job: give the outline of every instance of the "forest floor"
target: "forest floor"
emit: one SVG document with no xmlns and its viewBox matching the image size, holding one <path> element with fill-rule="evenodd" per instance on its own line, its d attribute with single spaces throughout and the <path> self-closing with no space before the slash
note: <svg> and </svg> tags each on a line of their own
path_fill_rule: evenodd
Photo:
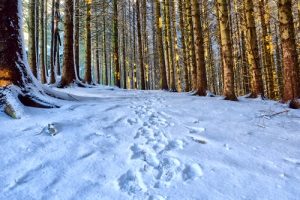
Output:
<svg viewBox="0 0 300 200">
<path fill-rule="evenodd" d="M 60 90 L 75 95 L 90 98 L 78 98 L 78 101 L 70 102 L 58 100 L 62 107 L 57 109 L 41 109 L 24 107 L 22 119 L 13 120 L 0 111 L 0 199 L 86 199 L 150 199 L 188 200 L 193 199 L 252 199 L 281 199 L 300 199 L 300 110 L 289 110 L 286 105 L 273 101 L 240 98 L 239 102 L 224 101 L 219 97 L 198 97 L 185 93 L 181 94 L 159 91 L 130 91 L 107 87 L 85 88 L 72 88 Z M 54 137 L 48 133 L 51 128 L 58 131 Z"/>
</svg>

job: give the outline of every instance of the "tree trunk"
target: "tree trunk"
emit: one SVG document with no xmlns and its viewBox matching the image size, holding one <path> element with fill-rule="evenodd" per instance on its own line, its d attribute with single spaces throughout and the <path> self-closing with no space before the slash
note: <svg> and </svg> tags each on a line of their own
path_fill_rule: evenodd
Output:
<svg viewBox="0 0 300 200">
<path fill-rule="evenodd" d="M 174 82 L 175 82 L 173 87 L 176 89 L 174 90 L 180 92 L 181 90 L 181 69 L 179 56 L 178 47 L 178 37 L 177 32 L 176 15 L 175 0 L 171 0 L 170 3 L 171 16 L 172 26 L 172 31 L 174 47 L 174 55 L 175 55 L 173 59 L 175 60 L 174 71 L 173 76 Z M 176 87 L 175 85 L 177 85 L 177 88 Z M 177 81 L 176 80 L 177 77 Z M 175 83 L 177 82 L 177 84 Z"/>
<path fill-rule="evenodd" d="M 237 99 L 235 95 L 234 88 L 234 80 L 233 65 L 232 50 L 232 46 L 230 38 L 230 32 L 228 24 L 228 7 L 227 0 L 217 0 L 217 10 L 219 18 L 218 20 L 219 22 L 220 31 L 221 45 L 222 55 L 222 59 L 224 74 L 224 95 L 226 100 L 231 100 L 236 101 Z"/>
<path fill-rule="evenodd" d="M 92 77 L 91 60 L 91 0 L 87 0 L 89 1 L 86 1 L 86 38 L 86 44 L 85 61 L 85 82 L 89 84 L 93 83 L 92 82 Z"/>
<path fill-rule="evenodd" d="M 297 74 L 297 68 L 298 64 L 297 51 L 294 28 L 292 10 L 292 0 L 278 0 L 278 7 L 280 27 L 280 33 L 282 45 L 283 57 L 283 61 L 284 83 L 284 91 L 283 100 L 286 102 L 291 100 L 290 106 L 293 108 L 300 108 L 300 104 L 297 100 L 300 94 L 299 81 Z"/>
<path fill-rule="evenodd" d="M 254 8 L 253 1 L 251 0 L 245 0 L 245 5 L 246 19 L 247 29 L 248 55 L 249 63 L 251 68 L 252 78 L 252 84 L 251 93 L 250 97 L 255 98 L 259 95 L 263 96 L 264 98 L 264 93 L 262 76 L 260 63 L 260 59 L 257 40 L 256 27 L 254 16 Z"/>
<path fill-rule="evenodd" d="M 55 50 L 56 52 L 55 43 L 55 29 L 56 29 L 54 20 L 55 16 L 55 0 L 52 0 L 51 17 L 51 36 L 50 59 L 50 84 L 54 84 L 56 82 L 56 78 L 55 61 Z"/>
<path fill-rule="evenodd" d="M 194 29 L 195 40 L 196 54 L 196 63 L 198 71 L 197 72 L 197 95 L 204 96 L 206 96 L 207 84 L 206 69 L 205 62 L 203 38 L 203 34 L 202 25 L 200 19 L 200 9 L 199 5 L 198 0 L 192 0 L 192 6 Z"/>
<path fill-rule="evenodd" d="M 123 49 L 122 55 L 123 53 L 123 88 L 126 89 L 127 89 L 127 64 L 126 59 L 127 59 L 126 55 L 127 45 L 128 47 L 126 38 L 127 34 L 125 32 L 126 23 L 127 21 L 126 17 L 127 17 L 126 9 L 124 9 L 123 12 L 123 18 L 122 35 L 123 35 L 122 40 L 123 44 L 123 48 L 122 51 Z M 125 1 L 125 5 L 126 7 L 126 3 Z"/>
<path fill-rule="evenodd" d="M 190 79 L 193 91 L 197 91 L 197 66 L 195 45 L 194 30 L 192 12 L 191 6 L 191 2 L 190 0 L 186 0 L 186 19 L 188 38 L 188 47 L 187 47 L 189 51 L 190 67 L 189 65 L 190 71 Z"/>
<path fill-rule="evenodd" d="M 179 0 L 178 3 L 179 15 L 180 21 L 181 37 L 180 39 L 182 44 L 183 58 L 184 79 L 185 85 L 185 92 L 191 91 L 190 90 L 189 85 L 188 72 L 188 68 L 189 64 L 188 59 L 189 61 L 188 52 L 188 51 L 186 47 L 186 32 L 184 24 L 185 24 L 184 17 L 185 4 L 184 0 Z"/>
<path fill-rule="evenodd" d="M 74 44 L 74 48 L 75 48 L 74 52 L 75 56 L 75 60 L 76 74 L 78 79 L 80 79 L 80 64 L 79 62 L 80 60 L 79 55 L 80 57 L 79 48 L 80 48 L 79 45 L 80 25 L 79 18 L 80 20 L 79 13 L 80 6 L 79 4 L 79 0 L 75 0 L 75 33 L 74 40 L 75 38 Z"/>
<path fill-rule="evenodd" d="M 29 64 L 31 68 L 32 72 L 35 77 L 37 77 L 37 57 L 36 46 L 37 48 L 36 41 L 36 17 L 37 19 L 36 12 L 36 0 L 30 0 L 29 3 L 29 27 L 29 31 L 28 50 L 28 58 Z"/>
<path fill-rule="evenodd" d="M 162 35 L 162 24 L 161 9 L 160 0 L 155 0 L 155 5 L 156 25 L 157 43 L 157 48 L 159 59 L 160 71 L 161 81 L 160 79 L 161 89 L 166 90 L 168 90 L 167 78 L 166 73 L 166 68 L 165 61 L 163 44 Z"/>
<path fill-rule="evenodd" d="M 136 3 L 137 20 L 138 38 L 138 44 L 139 60 L 140 64 L 141 82 L 141 90 L 145 90 L 146 89 L 145 84 L 145 73 L 144 64 L 143 51 L 142 38 L 140 16 L 140 2 L 141 1 L 137 0 Z"/>
<path fill-rule="evenodd" d="M 68 86 L 73 83 L 75 83 L 77 80 L 75 68 L 74 57 L 74 41 L 73 37 L 74 31 L 74 0 L 65 0 L 65 8 L 64 35 L 64 50 L 63 67 L 63 71 L 61 80 L 60 87 L 64 87 Z"/>
<path fill-rule="evenodd" d="M 119 54 L 119 50 L 118 39 L 119 35 L 118 30 L 118 2 L 117 0 L 113 0 L 113 36 L 113 55 L 114 73 L 115 84 L 117 87 L 121 87 L 120 76 L 120 71 Z"/>
<path fill-rule="evenodd" d="M 273 68 L 272 64 L 272 55 L 271 48 L 272 44 L 271 42 L 272 38 L 270 37 L 273 37 L 269 35 L 268 28 L 270 22 L 269 22 L 266 11 L 266 5 L 265 0 L 259 0 L 259 6 L 261 22 L 262 30 L 263 59 L 264 66 L 266 73 L 267 76 L 266 83 L 268 90 L 268 97 L 272 99 L 276 98 L 275 97 L 274 80 Z"/>
<path fill-rule="evenodd" d="M 40 69 L 41 83 L 43 84 L 47 83 L 46 70 L 46 57 L 47 55 L 45 51 L 46 50 L 45 43 L 46 38 L 45 35 L 45 27 L 48 27 L 44 25 L 46 24 L 45 17 L 46 19 L 45 12 L 45 6 L 47 6 L 47 0 L 41 0 L 40 5 L 40 22 L 39 20 L 40 26 L 40 41 L 39 45 L 40 51 Z M 47 29 L 46 30 L 47 32 Z"/>
</svg>

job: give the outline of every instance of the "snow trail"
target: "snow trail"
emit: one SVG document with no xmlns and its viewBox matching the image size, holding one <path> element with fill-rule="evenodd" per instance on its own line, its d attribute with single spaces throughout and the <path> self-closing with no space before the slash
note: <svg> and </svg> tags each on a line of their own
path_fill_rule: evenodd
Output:
<svg viewBox="0 0 300 200">
<path fill-rule="evenodd" d="M 161 199 L 274 199 L 297 199 L 300 195 L 300 148 L 300 112 L 296 110 L 262 121 L 257 116 L 267 112 L 279 112 L 287 108 L 283 105 L 270 101 L 252 100 L 241 98 L 239 102 L 222 101 L 219 97 L 215 98 L 199 97 L 159 91 L 132 91 L 99 87 L 85 89 L 75 87 L 62 90 L 76 96 L 81 100 L 77 102 L 64 102 L 62 108 L 47 110 L 24 107 L 24 117 L 19 120 L 12 120 L 0 112 L 0 199 Z M 51 136 L 47 129 L 50 123 L 57 131 L 56 136 Z"/>
</svg>

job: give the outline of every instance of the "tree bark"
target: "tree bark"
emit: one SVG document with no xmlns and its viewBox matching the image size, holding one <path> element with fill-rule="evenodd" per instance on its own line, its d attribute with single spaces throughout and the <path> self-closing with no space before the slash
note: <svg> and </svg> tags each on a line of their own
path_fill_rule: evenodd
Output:
<svg viewBox="0 0 300 200">
<path fill-rule="evenodd" d="M 297 51 L 295 36 L 295 31 L 293 22 L 292 7 L 292 0 L 278 0 L 278 7 L 280 27 L 280 35 L 282 44 L 283 58 L 284 85 L 284 91 L 283 100 L 286 102 L 290 100 L 292 101 L 291 107 L 294 107 L 294 103 L 297 102 L 295 108 L 300 108 L 300 104 L 297 100 L 300 94 L 299 82 L 299 78 L 297 75 L 297 68 L 298 64 Z"/>
<path fill-rule="evenodd" d="M 140 2 L 141 1 L 137 0 L 136 3 L 137 20 L 138 38 L 138 44 L 139 60 L 140 64 L 141 82 L 141 90 L 145 90 L 146 89 L 145 84 L 145 71 L 144 62 L 143 51 L 142 38 L 141 27 L 141 23 L 140 16 L 141 18 L 140 11 Z"/>
<path fill-rule="evenodd" d="M 185 24 L 184 18 L 185 4 L 184 0 L 180 0 L 178 1 L 179 17 L 180 21 L 181 37 L 180 39 L 182 44 L 183 58 L 184 79 L 185 87 L 185 92 L 186 92 L 190 91 L 189 84 L 188 68 L 189 64 L 189 60 L 187 47 L 186 42 L 186 32 L 184 24 Z"/>
<path fill-rule="evenodd" d="M 224 74 L 224 95 L 226 100 L 231 100 L 236 101 L 237 99 L 234 90 L 234 80 L 233 65 L 232 50 L 232 46 L 230 36 L 230 32 L 228 24 L 228 7 L 227 0 L 217 0 L 217 10 L 219 18 L 218 20 L 219 22 L 220 31 L 221 45 L 222 55 L 222 59 Z"/>
<path fill-rule="evenodd" d="M 85 61 L 85 79 L 84 79 L 86 83 L 91 84 L 92 82 L 92 77 L 91 60 L 91 0 L 87 0 L 86 3 L 86 44 Z"/>
<path fill-rule="evenodd" d="M 46 25 L 45 18 L 45 5 L 47 6 L 46 2 L 48 1 L 42 0 L 41 0 L 40 5 L 40 22 L 39 20 L 40 26 L 39 25 L 40 29 L 40 41 L 39 45 L 40 51 L 40 71 L 41 83 L 43 84 L 47 83 L 46 70 L 46 54 L 45 49 L 46 51 L 45 42 L 46 39 L 45 34 L 45 23 Z"/>
<path fill-rule="evenodd" d="M 75 0 L 75 31 L 74 40 L 75 38 L 74 45 L 75 50 L 74 50 L 76 73 L 78 79 L 80 79 L 80 65 L 79 60 L 80 62 L 79 53 L 79 47 L 80 49 L 79 43 L 80 37 L 79 39 L 80 33 L 80 25 L 79 18 L 80 20 L 79 13 L 80 15 L 79 11 L 80 9 L 79 0 Z"/>
<path fill-rule="evenodd" d="M 207 84 L 206 69 L 205 62 L 204 49 L 204 45 L 202 25 L 200 19 L 200 9 L 199 5 L 198 0 L 192 0 L 192 8 L 194 28 L 195 41 L 196 53 L 196 63 L 198 71 L 197 72 L 197 95 L 202 96 L 206 96 Z"/>
<path fill-rule="evenodd" d="M 22 0 L 0 0 L 0 89 L 7 89 L 12 90 L 16 87 L 15 91 L 18 97 L 23 104 L 27 106 L 32 106 L 45 108 L 58 107 L 53 104 L 49 103 L 49 96 L 46 95 L 42 87 L 32 73 L 30 69 L 27 61 L 23 38 L 22 15 Z"/>
<path fill-rule="evenodd" d="M 251 93 L 250 97 L 255 98 L 259 96 L 260 94 L 263 98 L 264 96 L 264 92 L 262 76 L 258 46 L 257 38 L 256 27 L 254 16 L 254 8 L 253 1 L 251 0 L 245 0 L 246 23 L 247 25 L 247 34 L 248 50 L 247 48 L 248 54 L 248 58 L 251 69 L 252 77 L 252 82 Z"/>
<path fill-rule="evenodd" d="M 113 0 L 113 36 L 113 55 L 114 73 L 115 84 L 117 87 L 121 87 L 120 75 L 120 71 L 119 54 L 119 48 L 118 39 L 119 35 L 118 30 L 118 2 L 117 0 Z"/>
<path fill-rule="evenodd" d="M 157 48 L 159 59 L 160 71 L 161 81 L 160 79 L 161 89 L 166 90 L 168 90 L 167 78 L 166 73 L 166 69 L 164 53 L 162 35 L 162 24 L 161 9 L 160 0 L 155 0 L 155 5 L 156 25 L 157 43 Z"/>
<path fill-rule="evenodd" d="M 30 0 L 29 3 L 29 31 L 28 50 L 28 58 L 29 64 L 31 67 L 32 72 L 35 77 L 37 77 L 37 57 L 36 46 L 37 48 L 36 41 L 36 17 L 37 19 L 36 12 L 36 0 Z"/>
<path fill-rule="evenodd" d="M 51 36 L 50 59 L 50 84 L 52 84 L 56 83 L 56 78 L 55 55 L 56 48 L 55 47 L 55 33 L 56 29 L 54 20 L 55 18 L 55 0 L 52 0 L 51 17 Z"/>
<path fill-rule="evenodd" d="M 62 79 L 61 77 L 60 87 L 65 87 L 77 81 L 76 72 L 75 70 L 76 66 L 74 62 L 74 41 L 73 37 L 74 31 L 74 0 L 65 0 L 65 11 L 64 32 L 64 51 L 63 66 Z"/>
</svg>

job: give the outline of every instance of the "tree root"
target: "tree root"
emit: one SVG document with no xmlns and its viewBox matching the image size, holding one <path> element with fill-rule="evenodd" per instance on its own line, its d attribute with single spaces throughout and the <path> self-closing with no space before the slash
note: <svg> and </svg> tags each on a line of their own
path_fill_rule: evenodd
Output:
<svg viewBox="0 0 300 200">
<path fill-rule="evenodd" d="M 294 100 L 291 100 L 289 104 L 289 108 L 294 109 L 300 109 L 300 100 L 296 99 L 292 99 Z"/>
<path fill-rule="evenodd" d="M 34 95 L 30 94 L 26 94 L 24 95 L 20 94 L 19 93 L 18 98 L 23 105 L 31 107 L 42 108 L 58 108 L 61 107 L 53 103 L 48 102 Z"/>
<path fill-rule="evenodd" d="M 83 88 L 89 88 L 90 86 L 85 84 L 78 80 L 76 80 L 70 83 L 65 83 L 64 81 L 60 81 L 56 86 L 58 88 L 66 88 L 70 86 L 75 86 Z"/>
<path fill-rule="evenodd" d="M 20 117 L 18 112 L 19 112 L 21 105 L 32 107 L 41 108 L 59 108 L 60 106 L 48 99 L 52 98 L 46 94 L 42 91 L 37 88 L 34 89 L 29 87 L 27 88 L 22 88 L 15 86 L 7 86 L 9 87 L 0 88 L 0 107 L 2 107 L 5 113 L 11 117 L 16 119 Z"/>
</svg>

